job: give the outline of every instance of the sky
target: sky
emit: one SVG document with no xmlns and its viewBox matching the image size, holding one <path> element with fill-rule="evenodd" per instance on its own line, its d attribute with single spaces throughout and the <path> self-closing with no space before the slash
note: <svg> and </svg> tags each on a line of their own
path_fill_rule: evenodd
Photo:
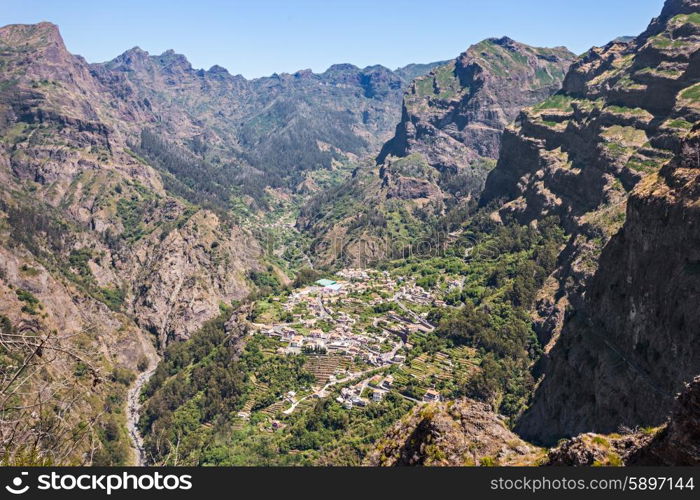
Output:
<svg viewBox="0 0 700 500">
<path fill-rule="evenodd" d="M 250 0 L 138 0 L 0 0 L 0 25 L 49 21 L 58 24 L 68 49 L 94 63 L 110 60 L 131 47 L 138 46 L 152 54 L 159 54 L 168 49 L 185 54 L 194 67 L 207 69 L 216 64 L 249 78 L 309 68 L 320 73 L 333 63 L 351 63 L 361 67 L 379 63 L 392 69 L 408 64 L 452 59 L 471 45 L 485 38 L 506 35 L 518 41 L 537 46 L 565 45 L 578 55 L 594 45 L 602 45 L 618 36 L 639 34 L 661 10 L 664 0 L 356 0 Z"/>
</svg>

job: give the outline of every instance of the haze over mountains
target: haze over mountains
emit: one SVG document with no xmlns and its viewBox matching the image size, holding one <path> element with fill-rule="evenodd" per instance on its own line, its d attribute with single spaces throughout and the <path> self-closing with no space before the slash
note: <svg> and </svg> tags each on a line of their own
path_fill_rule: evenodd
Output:
<svg viewBox="0 0 700 500">
<path fill-rule="evenodd" d="M 136 47 L 106 63 L 91 64 L 67 51 L 55 24 L 13 25 L 0 28 L 0 347 L 3 405 L 0 411 L 0 441 L 7 464 L 379 465 L 698 464 L 698 382 L 700 355 L 696 338 L 700 297 L 700 144 L 700 1 L 668 0 L 661 13 L 640 36 L 619 38 L 578 57 L 562 47 L 538 49 L 505 37 L 483 40 L 452 60 L 392 69 L 339 64 L 318 75 L 307 71 L 248 80 L 217 66 L 199 71 L 173 50 L 152 56 Z M 322 276 L 339 281 L 337 289 L 313 285 Z"/>
</svg>

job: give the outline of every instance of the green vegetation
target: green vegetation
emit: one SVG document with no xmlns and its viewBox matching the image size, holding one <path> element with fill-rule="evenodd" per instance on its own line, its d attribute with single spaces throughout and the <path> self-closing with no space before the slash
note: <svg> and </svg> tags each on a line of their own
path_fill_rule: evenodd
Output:
<svg viewBox="0 0 700 500">
<path fill-rule="evenodd" d="M 601 136 L 610 141 L 613 141 L 625 147 L 629 146 L 638 147 L 647 142 L 647 137 L 645 131 L 634 127 L 628 126 L 613 125 L 603 130 Z"/>
<path fill-rule="evenodd" d="M 628 115 L 638 116 L 647 118 L 652 119 L 653 115 L 644 109 L 640 108 L 631 108 L 623 106 L 609 105 L 604 108 L 605 111 L 610 112 L 615 114 Z"/>
<path fill-rule="evenodd" d="M 624 146 L 616 142 L 605 142 L 601 145 L 612 155 L 613 158 L 622 158 L 632 153 L 632 149 Z"/>
<path fill-rule="evenodd" d="M 145 444 L 150 452 L 165 459 L 168 453 L 179 443 L 179 454 L 192 459 L 203 451 L 202 433 L 207 433 L 210 425 L 225 428 L 248 401 L 252 410 L 264 409 L 278 400 L 280 396 L 290 390 L 306 387 L 313 382 L 313 376 L 304 370 L 305 356 L 270 356 L 270 350 L 274 350 L 274 340 L 256 337 L 248 343 L 240 360 L 236 360 L 236 348 L 227 343 L 223 325 L 230 315 L 229 311 L 204 325 L 188 342 L 171 344 L 144 392 L 148 399 L 139 425 L 149 434 Z"/>
<path fill-rule="evenodd" d="M 251 271 L 247 274 L 249 278 L 260 290 L 261 295 L 268 295 L 280 289 L 280 284 L 279 280 L 270 267 L 266 272 L 258 271 Z"/>
<path fill-rule="evenodd" d="M 696 24 L 700 24 L 700 13 L 694 12 L 689 14 L 680 14 L 673 17 L 670 21 L 670 23 L 676 23 L 683 24 L 687 23 Z"/>
<path fill-rule="evenodd" d="M 207 323 L 186 342 L 171 344 L 144 392 L 146 401 L 140 425 L 146 433 L 146 448 L 158 462 L 173 463 L 173 449 L 177 446 L 178 464 L 221 465 L 285 465 L 318 464 L 328 460 L 334 463 L 357 465 L 372 444 L 385 432 L 386 428 L 406 413 L 411 406 L 410 402 L 391 394 L 381 402 L 350 412 L 331 399 L 304 402 L 304 408 L 288 416 L 281 415 L 280 398 L 289 391 L 305 392 L 316 379 L 306 368 L 310 358 L 306 355 L 281 356 L 276 354 L 278 341 L 260 336 L 250 337 L 237 360 L 237 348 L 231 345 L 223 329 L 229 313 Z M 285 429 L 274 432 L 269 428 L 272 417 L 282 420 Z M 236 415 L 242 410 L 252 414 L 247 422 Z"/>
<path fill-rule="evenodd" d="M 436 286 L 457 276 L 463 276 L 464 286 L 447 293 L 445 299 L 448 304 L 464 305 L 458 309 L 433 309 L 430 314 L 431 321 L 439 323 L 434 335 L 421 342 L 421 349 L 432 352 L 464 346 L 476 349 L 479 360 L 479 370 L 458 389 L 456 395 L 462 394 L 493 403 L 505 416 L 515 416 L 525 407 L 534 383 L 529 371 L 531 365 L 539 356 L 541 349 L 532 328 L 528 311 L 547 275 L 553 270 L 564 235 L 554 218 L 545 219 L 535 228 L 511 224 L 500 226 L 490 221 L 485 211 L 473 217 L 466 229 L 461 241 L 450 248 L 449 255 L 427 259 L 416 257 L 411 259 L 392 262 L 386 266 L 395 274 L 419 276 L 424 284 Z M 467 262 L 457 256 L 468 250 L 471 257 Z"/>
<path fill-rule="evenodd" d="M 628 160 L 626 167 L 636 171 L 644 173 L 650 173 L 656 171 L 661 167 L 662 161 L 658 159 L 649 159 L 642 157 L 633 157 Z"/>
<path fill-rule="evenodd" d="M 68 262 L 71 269 L 77 274 L 79 279 L 83 281 L 89 281 L 93 279 L 92 273 L 87 263 L 93 258 L 92 250 L 85 248 L 77 250 L 72 250 L 70 253 Z"/>
<path fill-rule="evenodd" d="M 550 110 L 552 109 L 564 111 L 573 111 L 571 104 L 574 100 L 573 98 L 564 94 L 558 93 L 560 94 L 555 94 L 549 97 L 542 102 L 534 106 L 533 109 L 536 111 Z"/>
<path fill-rule="evenodd" d="M 143 200 L 135 194 L 130 199 L 120 198 L 117 202 L 117 214 L 121 220 L 124 230 L 121 236 L 128 241 L 136 241 L 143 237 L 146 233 L 142 222 L 146 210 L 146 206 Z"/>
<path fill-rule="evenodd" d="M 697 83 L 683 90 L 680 94 L 680 96 L 682 99 L 694 102 L 700 102 L 700 83 Z"/>
<path fill-rule="evenodd" d="M 24 312 L 33 315 L 39 314 L 39 310 L 42 309 L 42 306 L 38 298 L 37 298 L 30 292 L 23 289 L 19 288 L 15 290 L 17 298 L 24 303 L 21 309 Z"/>
<path fill-rule="evenodd" d="M 99 295 L 101 295 L 101 301 L 105 303 L 108 307 L 114 311 L 119 311 L 123 305 L 125 297 L 124 289 L 119 288 L 99 288 Z"/>
<path fill-rule="evenodd" d="M 680 118 L 676 119 L 669 120 L 664 123 L 665 126 L 678 129 L 687 130 L 692 129 L 693 125 L 692 123 Z"/>
<path fill-rule="evenodd" d="M 686 40 L 680 39 L 675 40 L 669 37 L 669 33 L 665 32 L 650 38 L 652 44 L 655 48 L 664 49 L 680 48 L 684 46 L 688 43 Z"/>
<path fill-rule="evenodd" d="M 112 371 L 110 377 L 110 386 L 105 399 L 105 413 L 97 428 L 97 435 L 102 446 L 97 451 L 93 459 L 93 466 L 115 466 L 124 465 L 130 462 L 132 452 L 129 438 L 124 424 L 125 418 L 123 409 L 126 403 L 125 398 L 126 391 L 135 378 L 135 374 L 130 370 L 116 366 Z"/>
</svg>

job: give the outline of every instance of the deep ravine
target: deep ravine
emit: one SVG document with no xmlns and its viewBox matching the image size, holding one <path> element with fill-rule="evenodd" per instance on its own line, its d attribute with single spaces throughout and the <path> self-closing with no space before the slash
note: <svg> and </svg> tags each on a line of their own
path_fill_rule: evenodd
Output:
<svg viewBox="0 0 700 500">
<path fill-rule="evenodd" d="M 133 464 L 137 466 L 146 466 L 147 464 L 145 452 L 143 444 L 143 438 L 138 428 L 141 407 L 140 396 L 142 389 L 154 373 L 161 358 L 154 356 L 150 361 L 148 368 L 144 371 L 138 374 L 128 393 L 127 400 L 127 428 L 133 452 Z"/>
</svg>

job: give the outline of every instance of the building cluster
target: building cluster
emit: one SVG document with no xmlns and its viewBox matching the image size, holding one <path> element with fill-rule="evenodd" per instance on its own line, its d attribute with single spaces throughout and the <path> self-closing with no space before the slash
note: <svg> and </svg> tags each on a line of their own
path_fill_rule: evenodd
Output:
<svg viewBox="0 0 700 500">
<path fill-rule="evenodd" d="M 344 269 L 337 274 L 349 281 L 338 281 L 327 279 L 318 280 L 314 285 L 297 290 L 290 294 L 281 306 L 291 321 L 269 325 L 258 325 L 259 333 L 276 338 L 287 345 L 279 351 L 288 354 L 296 354 L 303 352 L 338 354 L 361 358 L 367 364 L 378 367 L 403 363 L 406 357 L 398 352 L 404 347 L 409 334 L 418 331 L 428 332 L 433 328 L 425 319 L 407 309 L 399 311 L 388 311 L 374 321 L 374 329 L 357 328 L 358 318 L 343 310 L 343 306 L 354 304 L 370 307 L 389 301 L 401 300 L 417 303 L 433 299 L 429 292 L 405 282 L 402 278 L 394 279 L 386 272 L 369 274 L 366 270 Z M 359 297 L 381 289 L 382 295 L 371 293 L 371 300 Z"/>
<path fill-rule="evenodd" d="M 296 354 L 301 353 L 336 354 L 361 360 L 371 367 L 369 373 L 376 373 L 375 368 L 384 368 L 394 365 L 402 365 L 406 360 L 405 352 L 413 348 L 407 339 L 411 333 L 428 333 L 435 328 L 424 317 L 410 309 L 409 304 L 433 304 L 437 301 L 433 295 L 409 279 L 392 277 L 389 273 L 356 269 L 344 269 L 336 274 L 341 280 L 322 279 L 309 286 L 293 291 L 289 296 L 277 299 L 285 315 L 280 322 L 271 324 L 257 324 L 253 332 L 281 340 L 280 354 Z M 370 401 L 380 402 L 395 383 L 392 375 L 374 375 L 360 378 L 355 385 L 342 388 L 337 400 L 346 408 L 366 406 Z M 430 388 L 421 399 L 426 402 L 440 401 L 440 394 Z M 341 374 L 335 373 L 328 381 L 334 383 L 340 382 Z M 385 310 L 377 305 L 390 302 L 393 306 Z M 287 401 L 294 402 L 296 395 L 291 393 L 286 396 Z M 317 396 L 326 391 L 322 388 L 312 396 Z"/>
</svg>

